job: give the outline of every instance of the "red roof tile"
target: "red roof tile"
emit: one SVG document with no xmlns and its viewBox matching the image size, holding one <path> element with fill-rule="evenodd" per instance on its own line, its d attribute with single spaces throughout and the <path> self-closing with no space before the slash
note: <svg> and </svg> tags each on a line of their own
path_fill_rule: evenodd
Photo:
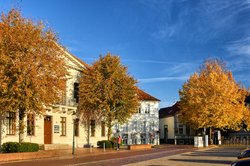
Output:
<svg viewBox="0 0 250 166">
<path fill-rule="evenodd" d="M 138 90 L 137 94 L 139 98 L 139 100 L 150 101 L 160 101 L 160 100 L 154 97 L 143 91 L 139 89 Z"/>
</svg>

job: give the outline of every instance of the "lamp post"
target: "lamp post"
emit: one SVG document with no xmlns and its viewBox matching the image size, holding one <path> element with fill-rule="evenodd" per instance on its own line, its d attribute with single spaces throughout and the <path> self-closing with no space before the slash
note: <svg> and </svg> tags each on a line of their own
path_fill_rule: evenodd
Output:
<svg viewBox="0 0 250 166">
<path fill-rule="evenodd" d="M 117 127 L 116 132 L 116 139 L 117 151 L 118 149 L 118 140 L 119 128 L 118 119 L 117 121 L 117 125 L 116 129 Z"/>
<path fill-rule="evenodd" d="M 76 113 L 74 110 L 72 114 L 73 128 L 73 136 L 72 149 L 72 155 L 76 154 L 75 153 L 75 125 Z"/>
</svg>

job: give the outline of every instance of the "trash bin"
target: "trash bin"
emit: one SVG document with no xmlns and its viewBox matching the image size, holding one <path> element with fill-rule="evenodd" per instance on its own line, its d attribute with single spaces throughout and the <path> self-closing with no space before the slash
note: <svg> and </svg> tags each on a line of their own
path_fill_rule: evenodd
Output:
<svg viewBox="0 0 250 166">
<path fill-rule="evenodd" d="M 194 147 L 199 147 L 197 148 L 202 147 L 204 146 L 203 141 L 203 137 L 201 136 L 195 136 L 194 139 Z"/>
</svg>

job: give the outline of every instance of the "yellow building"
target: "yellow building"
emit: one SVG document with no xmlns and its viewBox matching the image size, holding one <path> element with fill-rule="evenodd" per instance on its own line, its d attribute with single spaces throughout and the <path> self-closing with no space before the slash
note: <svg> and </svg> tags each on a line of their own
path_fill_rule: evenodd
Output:
<svg viewBox="0 0 250 166">
<path fill-rule="evenodd" d="M 68 66 L 68 70 L 70 74 L 67 82 L 67 86 L 65 95 L 60 103 L 56 104 L 49 108 L 47 108 L 46 114 L 42 116 L 32 114 L 28 114 L 25 118 L 26 128 L 25 127 L 24 140 L 25 142 L 29 142 L 41 144 L 45 144 L 45 149 L 54 148 L 65 148 L 72 145 L 73 139 L 73 127 L 75 130 L 75 147 L 83 147 L 87 142 L 87 136 L 84 125 L 77 119 L 75 119 L 75 123 L 73 123 L 73 116 L 77 111 L 78 96 L 76 94 L 78 90 L 78 80 L 80 76 L 82 70 L 86 65 L 86 64 L 73 55 L 68 52 L 64 50 L 65 61 Z M 8 112 L 5 116 L 1 118 L 0 129 L 1 127 L 1 133 L 0 137 L 1 143 L 12 141 L 19 142 L 18 131 L 18 114 L 13 112 Z M 106 134 L 106 129 L 104 125 L 99 125 L 92 121 L 91 125 L 90 138 L 90 142 L 93 146 L 97 146 L 97 141 L 107 139 Z"/>
<path fill-rule="evenodd" d="M 178 106 L 178 102 L 173 105 L 174 106 L 162 108 L 159 110 L 159 114 L 160 140 L 161 143 L 178 144 L 193 144 L 194 142 L 194 136 L 195 132 L 190 127 L 185 124 L 184 124 L 179 121 L 178 114 L 180 110 Z"/>
</svg>

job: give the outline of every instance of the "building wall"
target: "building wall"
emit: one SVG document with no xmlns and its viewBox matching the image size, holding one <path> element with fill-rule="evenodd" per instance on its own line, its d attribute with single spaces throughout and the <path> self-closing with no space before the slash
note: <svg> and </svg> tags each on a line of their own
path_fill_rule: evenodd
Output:
<svg viewBox="0 0 250 166">
<path fill-rule="evenodd" d="M 160 124 L 160 139 L 164 139 L 164 130 L 166 126 L 167 128 L 167 134 L 168 132 L 167 137 L 169 139 L 174 139 L 175 133 L 175 121 L 174 116 L 169 117 L 163 118 L 159 120 Z"/>
<path fill-rule="evenodd" d="M 174 115 L 172 116 L 171 116 L 163 118 L 160 119 L 160 141 L 163 143 L 183 144 L 192 144 L 193 142 L 193 137 L 195 133 L 193 129 L 189 128 L 184 124 L 181 123 L 178 118 L 178 116 Z M 167 136 L 164 134 L 166 130 L 165 128 L 167 128 Z"/>
<path fill-rule="evenodd" d="M 35 133 L 32 137 L 27 135 L 27 128 L 25 128 L 24 133 L 24 142 L 31 142 L 40 144 L 44 144 L 44 117 L 51 116 L 52 122 L 52 144 L 65 144 L 72 145 L 73 139 L 73 121 L 72 116 L 73 112 L 77 112 L 77 105 L 76 101 L 74 97 L 74 83 L 78 82 L 81 74 L 80 72 L 83 67 L 79 62 L 70 56 L 66 56 L 65 60 L 69 68 L 68 67 L 69 74 L 68 79 L 66 85 L 65 96 L 62 97 L 62 101 L 50 107 L 46 108 L 47 111 L 42 115 L 37 115 L 35 119 Z M 14 135 L 7 135 L 7 130 L 6 125 L 7 121 L 5 117 L 0 122 L 1 134 L 0 143 L 12 141 L 19 142 L 18 129 L 18 114 L 16 114 L 16 131 Z M 87 143 L 87 136 L 86 131 L 84 126 L 80 121 L 79 130 L 79 136 L 75 137 L 76 147 L 83 147 L 83 145 Z M 97 146 L 97 141 L 107 139 L 107 137 L 101 137 L 101 130 L 100 125 L 96 124 L 95 135 L 94 137 L 90 137 L 90 143 L 95 146 Z M 60 122 L 62 117 L 66 117 L 66 136 L 61 136 L 61 129 L 62 127 Z M 25 124 L 27 123 L 26 120 L 27 120 L 25 117 Z M 59 133 L 57 129 L 59 125 Z"/>
<path fill-rule="evenodd" d="M 72 145 L 73 139 L 73 122 L 72 115 L 71 113 L 61 112 L 62 113 L 55 111 L 51 110 L 46 112 L 46 116 L 51 116 L 52 122 L 52 144 L 65 144 Z M 44 144 L 44 116 L 36 116 L 35 123 L 35 134 L 31 136 L 27 135 L 27 130 L 25 127 L 24 134 L 24 142 L 29 142 L 41 144 Z M 79 136 L 75 136 L 76 147 L 83 147 L 83 145 L 87 143 L 87 136 L 84 125 L 80 122 L 79 129 Z M 16 123 L 16 129 L 17 129 L 14 135 L 7 135 L 6 132 L 6 125 L 2 125 L 2 143 L 12 141 L 17 142 L 19 141 L 18 130 L 18 123 Z M 107 139 L 107 137 L 102 137 L 101 134 L 101 129 L 99 124 L 96 124 L 95 135 L 94 137 L 90 137 L 90 143 L 95 146 L 97 146 L 97 141 Z M 61 136 L 61 131 L 62 127 L 60 121 L 61 121 L 61 117 L 66 117 L 66 136 Z M 59 133 L 56 129 L 55 131 L 56 126 L 59 126 Z M 7 119 L 3 120 L 3 124 L 6 124 L 6 120 Z M 16 122 L 18 122 L 18 116 L 16 116 Z M 26 123 L 26 117 L 25 119 L 25 125 Z"/>
<path fill-rule="evenodd" d="M 113 135 L 116 136 L 118 134 L 122 136 L 123 142 L 125 144 L 159 144 L 159 117 L 158 113 L 159 109 L 159 101 L 141 101 L 140 104 L 140 113 L 139 111 L 130 118 L 127 123 L 121 125 L 116 123 L 113 127 Z M 116 132 L 118 128 L 119 132 Z M 149 112 L 148 110 L 149 107 Z"/>
</svg>

